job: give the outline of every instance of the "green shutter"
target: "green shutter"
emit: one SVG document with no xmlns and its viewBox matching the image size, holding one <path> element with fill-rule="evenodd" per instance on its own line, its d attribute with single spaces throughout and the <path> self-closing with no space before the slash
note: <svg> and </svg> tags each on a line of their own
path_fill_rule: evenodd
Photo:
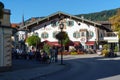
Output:
<svg viewBox="0 0 120 80">
<path fill-rule="evenodd" d="M 73 36 L 75 39 L 76 37 L 76 33 L 74 31 Z"/>
</svg>

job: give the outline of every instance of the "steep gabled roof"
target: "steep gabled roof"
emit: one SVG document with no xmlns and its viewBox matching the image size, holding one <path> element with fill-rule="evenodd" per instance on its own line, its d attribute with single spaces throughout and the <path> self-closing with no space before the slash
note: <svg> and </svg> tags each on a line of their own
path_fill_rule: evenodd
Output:
<svg viewBox="0 0 120 80">
<path fill-rule="evenodd" d="M 42 18 L 35 20 L 37 21 L 34 21 L 26 25 L 21 27 L 20 29 L 24 29 L 25 28 L 29 29 L 42 23 L 56 18 L 56 17 L 60 18 L 60 16 L 63 16 L 65 18 L 70 18 L 78 21 L 83 22 L 87 24 L 95 26 L 100 28 L 103 29 L 110 31 L 110 30 L 103 26 L 102 24 L 91 21 L 86 19 L 75 16 L 65 13 L 64 13 L 60 11 L 59 11 L 55 13 L 41 19 Z"/>
</svg>

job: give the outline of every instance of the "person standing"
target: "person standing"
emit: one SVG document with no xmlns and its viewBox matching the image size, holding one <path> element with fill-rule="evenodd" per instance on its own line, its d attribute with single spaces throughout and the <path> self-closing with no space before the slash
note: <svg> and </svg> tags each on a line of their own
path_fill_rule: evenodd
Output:
<svg viewBox="0 0 120 80">
<path fill-rule="evenodd" d="M 50 51 L 50 62 L 54 62 L 54 47 L 50 47 L 49 51 L 50 49 L 49 53 Z"/>
<path fill-rule="evenodd" d="M 41 55 L 39 50 L 37 48 L 35 55 L 36 53 L 35 58 L 36 56 L 36 60 L 40 61 L 41 59 Z"/>
<path fill-rule="evenodd" d="M 58 49 L 59 48 L 55 47 L 55 62 L 58 62 Z"/>
</svg>

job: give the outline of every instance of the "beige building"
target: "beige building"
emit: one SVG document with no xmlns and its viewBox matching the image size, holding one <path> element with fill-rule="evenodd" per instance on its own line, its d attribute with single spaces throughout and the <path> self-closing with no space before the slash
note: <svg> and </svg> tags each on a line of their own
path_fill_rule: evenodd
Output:
<svg viewBox="0 0 120 80">
<path fill-rule="evenodd" d="M 1 71 L 9 69 L 12 65 L 11 49 L 11 40 L 12 30 L 10 26 L 10 10 L 6 9 L 3 9 L 3 17 L 4 18 L 0 19 L 0 71 L 3 70 Z"/>
</svg>

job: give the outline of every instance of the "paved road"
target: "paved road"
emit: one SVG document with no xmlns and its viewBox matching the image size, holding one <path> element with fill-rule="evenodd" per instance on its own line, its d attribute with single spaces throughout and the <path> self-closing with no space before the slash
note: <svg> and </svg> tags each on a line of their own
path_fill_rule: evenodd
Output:
<svg viewBox="0 0 120 80">
<path fill-rule="evenodd" d="M 107 58 L 101 57 L 97 55 L 83 55 L 79 56 L 64 56 L 64 60 L 65 58 L 64 62 L 65 64 L 69 64 L 69 66 L 67 66 L 67 68 L 61 71 L 47 75 L 44 75 L 34 78 L 34 80 L 120 80 L 120 59 L 119 57 L 115 58 Z"/>
</svg>

